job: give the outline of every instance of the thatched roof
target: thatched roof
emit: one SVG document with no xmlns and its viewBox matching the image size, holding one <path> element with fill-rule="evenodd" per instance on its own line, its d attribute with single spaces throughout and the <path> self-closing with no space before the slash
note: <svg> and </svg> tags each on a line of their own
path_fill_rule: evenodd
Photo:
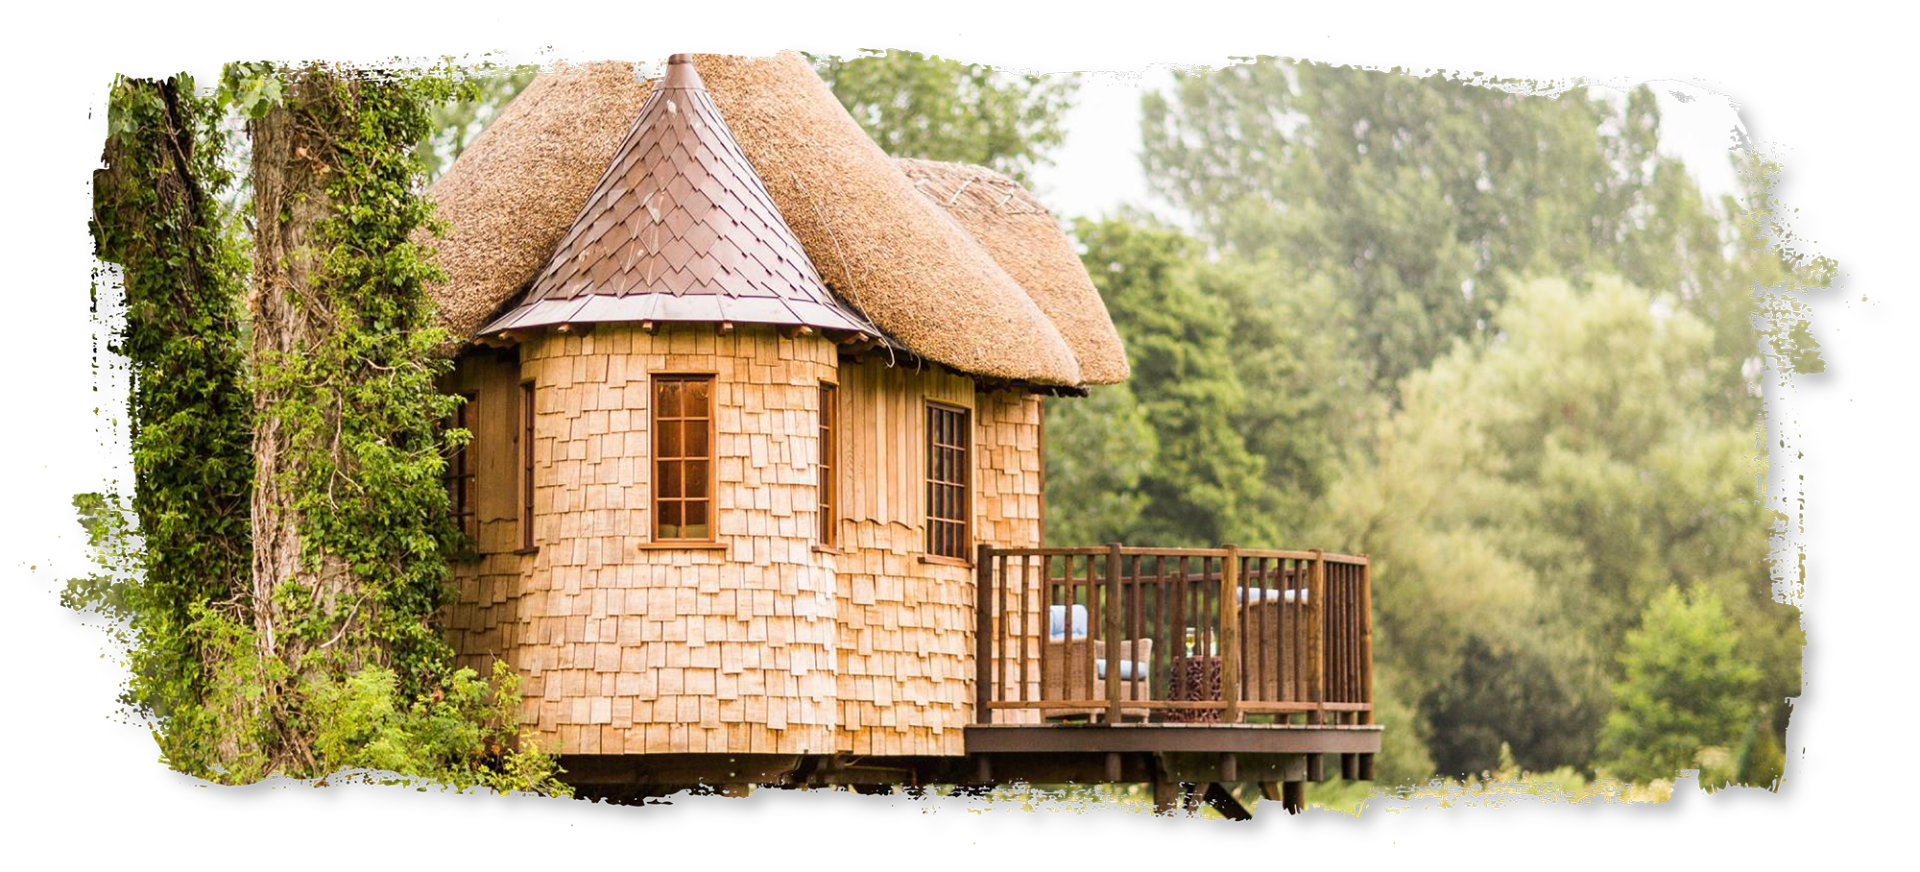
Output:
<svg viewBox="0 0 1920 872">
<path fill-rule="evenodd" d="M 955 219 L 1028 294 L 1062 334 L 1075 355 L 1085 384 L 1114 384 L 1125 380 L 1130 371 L 1123 345 L 1105 307 L 1074 246 L 1050 211 L 1032 194 L 1016 182 L 990 169 L 965 164 L 909 159 L 895 161 L 923 195 Z"/>
<path fill-rule="evenodd" d="M 464 342 L 518 293 L 554 250 L 630 128 L 650 88 L 630 63 L 608 62 L 576 66 L 560 66 L 537 75 L 428 190 L 438 216 L 449 224 L 448 236 L 434 242 L 449 282 L 433 287 L 442 326 L 459 342 Z"/>
<path fill-rule="evenodd" d="M 680 54 L 671 58 L 663 81 L 651 93 L 587 202 L 518 305 L 480 330 L 489 333 L 572 324 L 669 321 L 754 323 L 813 328 L 877 338 L 879 331 L 831 295 L 728 130 L 692 65 Z"/>
<path fill-rule="evenodd" d="M 925 359 L 988 378 L 1061 386 L 1114 381 L 1125 376 L 1124 360 L 1113 366 L 1118 344 L 1097 295 L 1078 295 L 1059 275 L 1059 250 L 1071 251 L 1055 224 L 1002 218 L 992 232 L 1008 236 L 992 244 L 977 243 L 963 215 L 951 215 L 922 192 L 861 130 L 799 54 L 787 53 L 771 58 L 693 56 L 712 100 L 775 206 L 828 288 L 907 350 Z M 638 113 L 647 88 L 622 64 L 542 73 L 428 192 L 454 229 L 439 245 L 451 282 L 437 290 L 445 325 L 458 337 L 472 336 L 482 323 L 513 304 L 569 231 Z M 1021 256 L 1008 238 L 1020 227 L 1048 233 L 1028 247 L 1053 267 L 1017 266 L 1036 286 L 1027 288 L 995 259 Z"/>
</svg>

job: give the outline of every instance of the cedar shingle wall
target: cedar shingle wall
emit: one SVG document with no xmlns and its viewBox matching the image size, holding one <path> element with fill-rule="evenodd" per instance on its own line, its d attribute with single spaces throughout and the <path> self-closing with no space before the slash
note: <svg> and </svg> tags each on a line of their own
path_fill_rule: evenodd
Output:
<svg viewBox="0 0 1920 872">
<path fill-rule="evenodd" d="M 825 753 L 923 755 L 964 753 L 961 728 L 972 719 L 974 577 L 968 567 L 924 562 L 925 401 L 935 400 L 975 410 L 974 536 L 1009 548 L 1040 543 L 1040 400 L 1017 392 L 979 394 L 970 379 L 937 369 L 887 368 L 883 359 L 837 367 L 834 346 L 819 337 L 784 340 L 769 328 L 743 327 L 723 337 L 709 327 L 667 326 L 656 335 L 605 324 L 585 337 L 545 336 L 525 343 L 520 365 L 476 355 L 463 359 L 454 384 L 480 393 L 475 452 L 480 465 L 481 559 L 455 566 L 460 595 L 447 620 L 461 663 L 485 669 L 492 656 L 505 656 L 523 677 L 524 717 L 546 744 L 562 753 Z M 715 373 L 717 537 L 726 551 L 650 550 L 648 373 Z M 840 554 L 815 552 L 818 383 L 840 384 Z M 536 555 L 518 555 L 518 383 L 536 379 Z"/>
<path fill-rule="evenodd" d="M 1041 397 L 1025 392 L 998 391 L 980 394 L 976 418 L 976 491 L 975 498 L 976 538 L 1005 549 L 1042 546 L 1043 473 L 1041 459 Z M 998 618 L 994 623 L 995 640 L 1007 640 L 1001 658 L 1001 697 L 1012 700 L 1016 683 L 1026 684 L 1025 699 L 1039 699 L 1040 678 L 1038 670 L 1043 612 L 1037 584 L 1039 564 L 1033 564 L 1035 595 L 1022 598 L 1018 579 L 1009 578 L 1006 583 L 1016 586 L 1005 607 L 1028 618 L 1023 622 L 1016 617 L 1004 630 Z M 1037 711 L 1002 711 L 995 714 L 995 722 L 1038 722 Z M 1019 646 L 1027 648 L 1026 664 L 1018 663 Z"/>
<path fill-rule="evenodd" d="M 522 374 L 536 381 L 535 496 L 537 554 L 528 557 L 513 629 L 499 634 L 515 641 L 508 659 L 525 675 L 523 715 L 543 739 L 562 753 L 816 753 L 831 749 L 834 714 L 832 573 L 812 550 L 817 384 L 835 371 L 833 345 L 818 337 L 783 340 L 772 329 L 744 327 L 723 337 L 710 328 L 670 326 L 651 336 L 634 328 L 605 326 L 584 337 L 542 336 L 523 345 Z M 650 540 L 648 375 L 657 372 L 703 372 L 715 374 L 717 538 L 726 550 L 644 550 Z"/>
</svg>

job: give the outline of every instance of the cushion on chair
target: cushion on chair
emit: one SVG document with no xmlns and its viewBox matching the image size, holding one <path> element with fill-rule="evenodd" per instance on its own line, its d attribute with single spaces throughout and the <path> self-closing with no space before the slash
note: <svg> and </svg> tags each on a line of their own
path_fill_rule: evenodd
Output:
<svg viewBox="0 0 1920 872">
<path fill-rule="evenodd" d="M 1050 616 L 1049 636 L 1054 640 L 1064 640 L 1066 631 L 1068 605 L 1054 605 L 1049 608 Z M 1085 605 L 1075 604 L 1071 606 L 1074 635 L 1075 640 L 1087 638 L 1090 630 L 1090 620 Z"/>
</svg>

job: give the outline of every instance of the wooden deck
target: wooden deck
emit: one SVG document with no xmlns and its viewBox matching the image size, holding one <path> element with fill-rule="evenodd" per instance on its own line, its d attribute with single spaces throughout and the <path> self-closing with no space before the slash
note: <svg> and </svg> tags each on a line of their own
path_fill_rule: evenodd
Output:
<svg viewBox="0 0 1920 872">
<path fill-rule="evenodd" d="M 1368 558 L 1315 551 L 1135 548 L 1115 544 L 1094 548 L 978 549 L 976 565 L 976 725 L 1073 722 L 1167 724 L 1268 722 L 1277 726 L 1372 725 L 1371 566 Z"/>
<path fill-rule="evenodd" d="M 1291 810 L 1299 808 L 1303 782 L 1325 780 L 1327 759 L 1337 757 L 1342 778 L 1370 780 L 1383 729 L 1373 719 L 1371 564 L 1367 558 L 1312 550 L 1138 548 L 1115 544 L 1088 548 L 978 549 L 976 564 L 976 717 L 965 733 L 970 783 L 1143 782 L 1153 785 L 1157 804 L 1184 793 L 1190 805 L 1199 796 L 1231 818 L 1246 816 L 1224 785 L 1252 781 Z"/>
<path fill-rule="evenodd" d="M 980 725 L 966 728 L 966 743 L 969 754 L 1020 753 L 1209 753 L 1298 755 L 1303 754 L 1374 754 L 1380 750 L 1382 727 L 1375 725 L 1211 724 L 1126 723 L 1111 725 Z"/>
</svg>

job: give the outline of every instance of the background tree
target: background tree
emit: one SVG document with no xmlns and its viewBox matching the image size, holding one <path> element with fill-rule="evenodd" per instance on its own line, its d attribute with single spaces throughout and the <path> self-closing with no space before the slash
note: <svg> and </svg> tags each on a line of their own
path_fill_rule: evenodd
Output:
<svg viewBox="0 0 1920 872">
<path fill-rule="evenodd" d="M 1699 590 L 1683 597 L 1678 587 L 1669 587 L 1646 606 L 1640 626 L 1628 634 L 1620 656 L 1623 678 L 1613 691 L 1614 707 L 1606 719 L 1601 756 L 1617 777 L 1639 780 L 1671 776 L 1676 770 L 1694 767 L 1701 749 L 1732 746 L 1751 722 L 1752 703 L 1747 694 L 1759 678 L 1759 670 L 1738 656 L 1736 627 L 1713 593 Z"/>
<path fill-rule="evenodd" d="M 1230 541 L 1260 541 L 1271 529 L 1271 518 L 1260 509 L 1269 491 L 1262 484 L 1263 460 L 1248 449 L 1244 435 L 1233 425 L 1235 411 L 1248 401 L 1233 360 L 1232 315 L 1225 299 L 1203 292 L 1195 267 L 1196 244 L 1180 232 L 1135 219 L 1117 218 L 1098 222 L 1082 220 L 1074 228 L 1084 247 L 1083 258 L 1125 343 L 1133 373 L 1128 381 L 1140 411 L 1156 435 L 1152 459 L 1138 476 L 1139 517 L 1128 537 L 1170 545 L 1209 546 Z M 1071 513 L 1090 495 L 1058 489 L 1050 482 L 1047 502 Z M 1076 440 L 1075 419 L 1049 420 L 1049 438 Z"/>
<path fill-rule="evenodd" d="M 429 111 L 428 133 L 416 147 L 416 154 L 428 183 L 440 176 L 499 114 L 532 80 L 539 70 L 533 64 L 508 67 L 484 66 L 473 70 L 463 77 L 466 86 L 450 100 L 436 102 Z"/>
<path fill-rule="evenodd" d="M 1034 166 L 1048 162 L 1050 153 L 1064 141 L 1063 117 L 1079 87 L 1072 75 L 1027 76 L 908 51 L 890 50 L 850 58 L 812 57 L 815 68 L 845 108 L 890 156 L 961 162 L 988 167 L 1026 183 Z"/>
<path fill-rule="evenodd" d="M 1257 58 L 1213 72 L 1180 77 L 1171 92 L 1143 98 L 1143 159 L 1151 187 L 1192 216 L 1203 238 L 1222 250 L 1248 255 L 1271 252 L 1328 278 L 1351 305 L 1368 375 L 1378 391 L 1392 395 L 1400 380 L 1447 351 L 1452 341 L 1492 331 L 1491 316 L 1514 283 L 1531 276 L 1558 276 L 1578 284 L 1604 272 L 1668 293 L 1720 333 L 1721 379 L 1731 399 L 1745 397 L 1742 367 L 1757 354 L 1745 298 L 1758 285 L 1783 279 L 1777 258 L 1750 257 L 1734 242 L 1731 202 L 1707 204 L 1678 159 L 1658 153 L 1658 106 L 1650 89 L 1638 87 L 1623 100 L 1600 99 L 1580 88 L 1549 97 L 1519 82 L 1472 84 L 1458 79 Z"/>
<path fill-rule="evenodd" d="M 1762 695 L 1743 689 L 1748 705 L 1776 707 L 1798 686 L 1793 611 L 1772 602 L 1765 560 L 1769 514 L 1753 495 L 1759 468 L 1749 430 L 1715 421 L 1702 399 L 1714 395 L 1712 331 L 1685 312 L 1660 316 L 1645 293 L 1604 277 L 1585 292 L 1545 279 L 1520 286 L 1498 314 L 1504 333 L 1462 346 L 1407 382 L 1402 408 L 1378 427 L 1369 455 L 1356 456 L 1322 505 L 1315 541 L 1372 552 L 1376 563 L 1377 658 L 1393 661 L 1416 687 L 1429 688 L 1421 710 L 1435 737 L 1487 730 L 1527 751 L 1529 767 L 1586 763 L 1593 751 L 1610 684 L 1620 676 L 1611 660 L 1646 601 L 1673 583 L 1714 591 L 1730 606 L 1743 652 L 1771 675 Z M 1434 762 L 1465 770 L 1489 768 L 1496 762 L 1435 745 Z M 1522 691 L 1552 675 L 1550 691 L 1566 701 L 1553 712 L 1530 707 Z M 1516 723 L 1560 723 L 1560 735 L 1527 740 L 1515 735 Z M 1510 692 L 1481 693 L 1473 686 L 1496 681 L 1521 684 Z M 1496 678 L 1503 662 L 1515 668 Z"/>
</svg>

